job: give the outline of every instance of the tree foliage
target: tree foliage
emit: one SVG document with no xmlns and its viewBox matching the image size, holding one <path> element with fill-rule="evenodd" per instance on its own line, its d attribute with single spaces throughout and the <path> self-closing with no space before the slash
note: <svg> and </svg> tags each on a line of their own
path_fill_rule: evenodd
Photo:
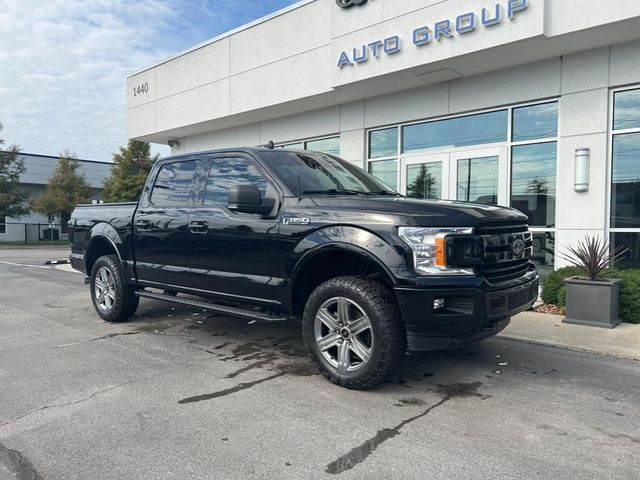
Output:
<svg viewBox="0 0 640 480">
<path fill-rule="evenodd" d="M 20 190 L 19 185 L 20 175 L 24 173 L 26 169 L 23 161 L 19 156 L 20 149 L 17 145 L 13 145 L 4 151 L 4 140 L 0 137 L 0 222 L 4 222 L 6 217 L 19 218 L 29 213 L 29 209 L 26 203 L 28 193 Z M 4 126 L 0 123 L 0 132 Z"/>
<path fill-rule="evenodd" d="M 436 178 L 430 173 L 429 168 L 427 164 L 421 164 L 420 167 L 419 172 L 414 181 L 407 187 L 407 196 L 411 198 L 428 199 L 435 199 L 439 198 L 438 186 Z"/>
<path fill-rule="evenodd" d="M 83 174 L 78 173 L 79 164 L 75 155 L 66 151 L 62 153 L 57 166 L 49 180 L 47 187 L 44 193 L 37 198 L 32 204 L 32 208 L 36 211 L 45 215 L 54 214 L 59 215 L 64 221 L 70 217 L 71 213 L 78 203 L 87 203 L 90 201 L 91 189 Z"/>
<path fill-rule="evenodd" d="M 108 202 L 119 202 L 136 201 L 139 199 L 146 180 L 154 162 L 158 159 L 158 155 L 151 157 L 149 143 L 129 140 L 127 147 L 120 147 L 120 151 L 112 156 L 114 165 L 112 168 L 111 176 L 105 180 L 104 187 L 104 200 Z"/>
</svg>

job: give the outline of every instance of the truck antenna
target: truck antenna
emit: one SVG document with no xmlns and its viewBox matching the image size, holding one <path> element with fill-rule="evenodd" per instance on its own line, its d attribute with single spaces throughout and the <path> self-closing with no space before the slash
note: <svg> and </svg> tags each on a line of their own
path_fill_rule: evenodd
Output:
<svg viewBox="0 0 640 480">
<path fill-rule="evenodd" d="M 302 198 L 301 197 L 302 192 L 301 189 L 301 177 L 299 173 L 297 176 L 297 185 L 298 197 L 298 201 L 300 202 Z"/>
</svg>

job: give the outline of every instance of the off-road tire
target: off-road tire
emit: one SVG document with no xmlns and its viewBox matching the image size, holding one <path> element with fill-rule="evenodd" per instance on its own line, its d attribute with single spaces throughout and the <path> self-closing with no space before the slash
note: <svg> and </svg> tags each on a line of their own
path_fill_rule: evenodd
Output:
<svg viewBox="0 0 640 480">
<path fill-rule="evenodd" d="M 127 283 L 121 263 L 116 255 L 107 255 L 97 259 L 92 268 L 90 279 L 90 287 L 92 302 L 97 314 L 104 320 L 108 322 L 123 322 L 131 318 L 135 313 L 139 304 L 139 298 L 135 293 L 135 288 Z M 96 279 L 101 269 L 107 269 L 112 276 L 113 280 L 112 290 L 114 294 L 115 298 L 111 307 L 107 309 L 101 308 L 97 302 L 96 289 Z"/>
<path fill-rule="evenodd" d="M 381 284 L 368 278 L 353 276 L 346 276 L 331 279 L 323 283 L 312 292 L 305 306 L 302 323 L 304 341 L 310 355 L 324 376 L 333 383 L 350 389 L 363 390 L 372 388 L 386 379 L 398 366 L 406 351 L 407 346 L 406 334 L 395 298 L 388 289 Z M 368 316 L 370 323 L 370 330 L 374 339 L 369 360 L 360 370 L 353 372 L 340 372 L 325 357 L 316 339 L 315 323 L 319 308 L 335 297 L 343 297 L 355 303 Z"/>
</svg>

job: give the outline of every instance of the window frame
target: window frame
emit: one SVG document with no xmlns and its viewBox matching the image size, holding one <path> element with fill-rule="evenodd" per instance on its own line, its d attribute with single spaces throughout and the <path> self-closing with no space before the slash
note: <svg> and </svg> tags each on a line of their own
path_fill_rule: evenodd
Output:
<svg viewBox="0 0 640 480">
<path fill-rule="evenodd" d="M 613 234 L 618 233 L 625 233 L 640 234 L 640 227 L 612 227 L 613 215 L 613 200 L 612 196 L 613 190 L 614 140 L 616 136 L 628 134 L 640 134 L 640 127 L 635 128 L 614 130 L 615 108 L 615 97 L 617 93 L 636 90 L 640 90 L 640 84 L 634 84 L 616 88 L 611 88 L 609 94 L 609 100 L 607 148 L 607 177 L 605 206 L 606 212 L 605 237 L 609 243 L 609 246 L 613 244 L 612 239 Z"/>
<path fill-rule="evenodd" d="M 377 161 L 390 160 L 396 160 L 398 165 L 397 174 L 397 184 L 400 192 L 402 160 L 410 157 L 446 153 L 452 153 L 472 149 L 490 149 L 494 147 L 507 147 L 507 175 L 508 181 L 506 186 L 508 202 L 511 206 L 512 185 L 512 149 L 516 146 L 557 142 L 557 155 L 560 150 L 560 129 L 562 112 L 560 95 L 534 101 L 515 103 L 510 105 L 494 107 L 449 115 L 445 115 L 410 121 L 372 127 L 365 130 L 366 154 L 365 169 L 369 172 L 369 164 Z M 507 110 L 508 116 L 507 141 L 488 144 L 483 144 L 451 148 L 447 147 L 441 147 L 405 153 L 401 153 L 404 139 L 403 130 L 405 126 L 450 119 L 500 111 Z M 514 109 L 545 104 L 558 103 L 558 123 L 557 136 L 530 140 L 513 141 L 513 113 Z M 370 153 L 370 132 L 389 129 L 394 127 L 399 129 L 398 136 L 397 155 L 371 158 Z M 556 232 L 555 224 L 551 227 L 544 227 L 530 226 L 530 232 L 535 233 Z M 558 161 L 556 157 L 556 182 L 558 177 Z M 557 204 L 556 206 L 556 220 L 557 218 Z"/>
</svg>

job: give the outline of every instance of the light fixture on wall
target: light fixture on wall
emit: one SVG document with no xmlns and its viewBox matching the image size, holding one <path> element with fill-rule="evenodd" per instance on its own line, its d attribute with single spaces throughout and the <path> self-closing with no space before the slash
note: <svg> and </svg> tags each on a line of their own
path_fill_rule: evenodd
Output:
<svg viewBox="0 0 640 480">
<path fill-rule="evenodd" d="M 586 148 L 581 148 L 575 150 L 575 183 L 574 188 L 576 192 L 587 192 L 589 189 L 590 156 L 590 149 Z"/>
<path fill-rule="evenodd" d="M 172 148 L 180 145 L 180 142 L 176 139 L 171 139 L 168 141 L 168 145 Z"/>
</svg>

